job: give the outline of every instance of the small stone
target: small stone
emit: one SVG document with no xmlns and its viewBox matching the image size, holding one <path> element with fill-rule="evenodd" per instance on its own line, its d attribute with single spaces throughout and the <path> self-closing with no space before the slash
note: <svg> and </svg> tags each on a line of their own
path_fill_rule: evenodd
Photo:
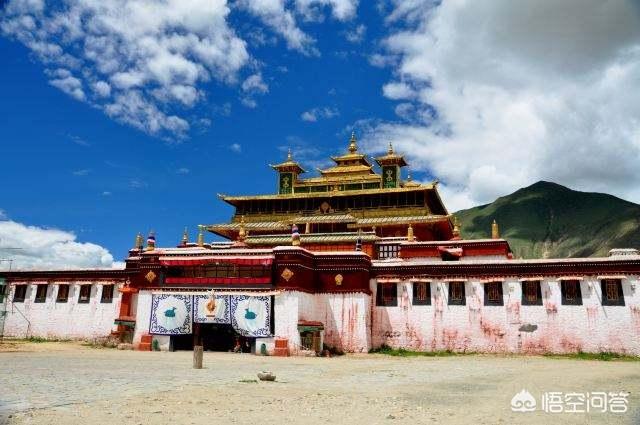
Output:
<svg viewBox="0 0 640 425">
<path fill-rule="evenodd" d="M 396 417 L 394 415 L 390 414 L 385 418 L 388 419 L 395 419 Z"/>
</svg>

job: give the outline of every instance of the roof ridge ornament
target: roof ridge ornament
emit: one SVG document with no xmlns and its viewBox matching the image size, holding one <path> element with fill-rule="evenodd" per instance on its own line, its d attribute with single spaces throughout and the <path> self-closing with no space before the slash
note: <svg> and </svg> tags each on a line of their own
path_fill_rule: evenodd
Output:
<svg viewBox="0 0 640 425">
<path fill-rule="evenodd" d="M 389 145 L 387 153 L 389 155 L 393 155 L 394 153 L 393 147 L 391 142 L 389 142 Z"/>
<path fill-rule="evenodd" d="M 357 140 L 355 135 L 355 131 L 352 131 L 352 135 L 351 136 L 349 145 L 348 149 L 351 154 L 356 153 L 358 149 L 357 144 Z"/>
<path fill-rule="evenodd" d="M 181 241 L 182 246 L 186 246 L 188 244 L 189 240 L 188 235 L 188 230 L 186 226 L 184 229 L 183 235 Z"/>
<path fill-rule="evenodd" d="M 292 151 L 290 147 L 288 148 L 287 161 L 287 162 L 291 162 L 293 161 L 292 156 Z"/>
</svg>

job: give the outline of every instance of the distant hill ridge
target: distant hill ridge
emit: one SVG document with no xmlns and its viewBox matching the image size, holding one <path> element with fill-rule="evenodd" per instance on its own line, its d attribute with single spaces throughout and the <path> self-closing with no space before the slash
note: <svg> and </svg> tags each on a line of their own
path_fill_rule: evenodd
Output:
<svg viewBox="0 0 640 425">
<path fill-rule="evenodd" d="M 499 225 L 502 237 L 508 240 L 516 258 L 549 258 L 606 256 L 611 248 L 640 248 L 640 205 L 607 194 L 576 191 L 555 183 L 541 181 L 498 199 L 492 203 L 460 211 L 454 214 L 460 219 L 462 236 L 469 239 L 491 237 L 491 224 L 495 218 Z"/>
</svg>

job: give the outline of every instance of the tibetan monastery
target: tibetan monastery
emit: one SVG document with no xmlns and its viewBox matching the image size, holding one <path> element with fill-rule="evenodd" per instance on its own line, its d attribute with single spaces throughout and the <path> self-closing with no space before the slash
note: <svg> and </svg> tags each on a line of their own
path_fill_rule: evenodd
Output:
<svg viewBox="0 0 640 425">
<path fill-rule="evenodd" d="M 460 233 L 457 221 L 448 213 L 438 193 L 437 182 L 419 185 L 403 172 L 407 162 L 389 146 L 388 152 L 371 163 L 352 136 L 345 154 L 331 158 L 336 165 L 320 171 L 317 177 L 303 178 L 305 172 L 289 152 L 287 160 L 272 167 L 278 175 L 276 193 L 251 196 L 218 196 L 236 209 L 229 223 L 201 225 L 195 241 L 190 241 L 186 231 L 177 247 L 158 247 L 152 233 L 145 243 L 139 234 L 122 270 L 28 271 L 0 272 L 2 296 L 0 326 L 6 336 L 58 338 L 110 338 L 132 343 L 138 350 L 180 350 L 203 344 L 205 350 L 248 351 L 259 354 L 288 355 L 317 352 L 366 352 L 384 345 L 412 350 L 528 353 L 613 352 L 640 355 L 640 255 L 635 249 L 615 249 L 605 258 L 514 260 L 508 242 L 500 237 L 498 224 L 487 230 L 487 239 L 467 240 Z M 224 237 L 225 242 L 205 243 L 205 231 Z"/>
</svg>

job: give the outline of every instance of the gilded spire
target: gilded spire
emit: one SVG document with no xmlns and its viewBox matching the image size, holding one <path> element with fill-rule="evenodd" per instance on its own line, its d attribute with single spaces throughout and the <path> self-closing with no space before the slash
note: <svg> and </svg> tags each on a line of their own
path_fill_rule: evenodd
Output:
<svg viewBox="0 0 640 425">
<path fill-rule="evenodd" d="M 197 241 L 197 245 L 202 247 L 204 244 L 204 233 L 203 233 L 205 225 L 198 225 L 198 232 Z"/>
<path fill-rule="evenodd" d="M 135 239 L 135 244 L 134 249 L 142 250 L 143 248 L 143 237 L 141 233 L 139 231 Z"/>
<path fill-rule="evenodd" d="M 357 152 L 358 147 L 357 146 L 357 140 L 355 135 L 355 131 L 353 131 L 351 136 L 349 145 L 348 149 L 350 153 L 354 153 Z"/>
<path fill-rule="evenodd" d="M 188 238 L 188 231 L 186 226 L 184 229 L 184 231 L 182 236 L 181 243 L 184 247 L 185 246 L 187 245 L 189 241 Z"/>
<path fill-rule="evenodd" d="M 410 242 L 414 242 L 415 240 L 414 231 L 411 224 L 409 224 L 407 231 L 407 241 Z"/>
<path fill-rule="evenodd" d="M 244 216 L 245 215 L 241 216 L 240 226 L 238 234 L 238 241 L 243 243 L 246 238 L 247 233 L 246 232 L 245 225 Z"/>
<path fill-rule="evenodd" d="M 292 156 L 292 152 L 290 147 L 288 150 L 287 158 L 287 162 L 291 162 L 293 161 Z"/>
<path fill-rule="evenodd" d="M 500 236 L 499 227 L 495 219 L 494 218 L 492 225 L 491 231 L 492 239 L 500 239 Z"/>
<path fill-rule="evenodd" d="M 408 168 L 407 181 L 409 182 L 413 181 L 412 180 L 411 170 L 409 169 Z"/>
<path fill-rule="evenodd" d="M 458 219 L 457 216 L 454 216 L 454 220 L 453 234 L 454 239 L 460 239 L 460 224 Z"/>
<path fill-rule="evenodd" d="M 389 155 L 393 155 L 394 153 L 393 147 L 391 142 L 389 142 L 389 145 L 387 153 Z"/>
</svg>

